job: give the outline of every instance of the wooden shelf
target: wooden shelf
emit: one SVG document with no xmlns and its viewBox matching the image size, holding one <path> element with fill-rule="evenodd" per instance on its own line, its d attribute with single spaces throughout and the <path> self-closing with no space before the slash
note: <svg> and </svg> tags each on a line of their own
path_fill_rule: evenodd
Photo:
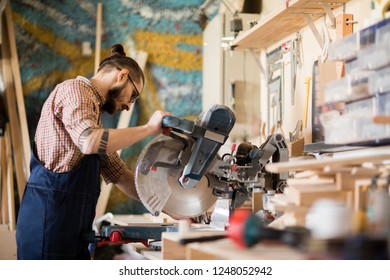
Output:
<svg viewBox="0 0 390 280">
<path fill-rule="evenodd" d="M 305 16 L 310 16 L 311 20 L 313 21 L 325 15 L 326 13 L 323 5 L 325 5 L 332 10 L 341 6 L 350 0 L 292 0 L 287 8 L 283 3 L 271 13 L 261 20 L 253 27 L 246 31 L 240 33 L 232 44 L 234 49 L 238 50 L 249 49 L 263 49 L 268 47 L 308 25 Z"/>
<path fill-rule="evenodd" d="M 390 152 L 383 149 L 388 149 L 388 146 L 384 146 L 381 154 L 376 153 L 374 149 L 366 149 L 373 152 L 369 154 L 360 154 L 356 153 L 348 156 L 331 158 L 326 158 L 319 160 L 315 159 L 305 160 L 301 160 L 285 162 L 271 163 L 266 165 L 265 168 L 268 172 L 275 173 L 290 171 L 320 170 L 322 170 L 325 168 L 339 168 L 347 166 L 348 167 L 357 167 L 365 163 L 370 163 L 383 164 L 383 162 L 390 160 Z"/>
</svg>

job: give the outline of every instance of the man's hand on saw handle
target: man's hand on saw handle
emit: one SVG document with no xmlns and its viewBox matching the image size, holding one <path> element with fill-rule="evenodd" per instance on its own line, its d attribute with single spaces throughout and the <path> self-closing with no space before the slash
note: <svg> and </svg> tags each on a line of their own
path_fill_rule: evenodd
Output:
<svg viewBox="0 0 390 280">
<path fill-rule="evenodd" d="M 162 122 L 163 124 L 163 118 L 166 116 L 172 116 L 172 113 L 164 111 L 158 110 L 153 113 L 153 114 L 150 118 L 147 124 L 147 125 L 153 132 L 153 134 L 157 134 L 162 132 L 163 127 Z"/>
</svg>

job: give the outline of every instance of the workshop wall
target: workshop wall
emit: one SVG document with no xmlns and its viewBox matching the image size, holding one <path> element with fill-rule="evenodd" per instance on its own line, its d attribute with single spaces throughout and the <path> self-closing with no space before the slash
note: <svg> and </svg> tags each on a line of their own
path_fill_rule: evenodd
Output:
<svg viewBox="0 0 390 280">
<path fill-rule="evenodd" d="M 103 1 L 93 0 L 68 0 L 60 1 L 38 0 L 11 0 L 11 5 L 27 115 L 30 138 L 32 142 L 43 103 L 56 84 L 64 80 L 81 75 L 88 77 L 93 77 L 94 66 L 97 4 L 101 2 L 103 6 L 102 24 L 101 55 L 102 60 L 108 55 L 111 45 L 122 42 L 129 56 L 135 57 L 138 51 L 148 52 L 148 57 L 145 74 L 147 80 L 145 90 L 136 104 L 130 125 L 144 124 L 155 109 L 171 111 L 176 117 L 193 118 L 202 111 L 202 30 L 193 17 L 203 0 L 168 0 L 164 1 L 140 0 Z M 143 211 L 142 207 L 133 202 L 117 191 L 113 191 L 108 207 L 111 212 L 128 213 Z M 121 155 L 128 165 L 133 169 L 138 155 L 149 139 L 122 151 Z M 103 122 L 107 127 L 115 127 L 119 117 L 104 115 Z M 210 18 L 217 12 L 219 1 L 215 1 L 208 9 Z M 89 55 L 82 52 L 82 42 L 90 42 L 92 51 Z"/>
<path fill-rule="evenodd" d="M 303 120 L 304 118 L 306 91 L 306 86 L 305 81 L 306 77 L 311 77 L 308 113 L 308 118 L 307 127 L 303 129 L 303 134 L 305 138 L 305 143 L 312 143 L 312 107 L 313 65 L 316 60 L 321 61 L 326 61 L 328 48 L 321 49 L 314 35 L 309 26 L 300 29 L 301 37 L 301 53 L 302 65 L 297 69 L 296 86 L 294 92 L 294 102 L 292 102 L 291 73 L 289 69 L 290 65 L 290 58 L 287 54 L 283 56 L 283 61 L 285 66 L 283 87 L 282 130 L 286 137 L 294 130 L 298 120 Z M 370 25 L 370 17 L 373 11 L 371 7 L 371 0 L 352 0 L 345 4 L 345 12 L 343 7 L 338 8 L 333 11 L 335 16 L 344 13 L 353 14 L 355 22 L 354 27 L 354 31 L 356 32 Z M 329 37 L 329 43 L 336 40 L 336 30 L 330 27 L 329 18 L 324 16 L 313 23 L 323 38 Z M 279 42 L 260 52 L 260 58 L 262 65 L 266 65 L 266 54 L 286 42 L 296 38 L 296 34 L 292 34 Z M 268 103 L 267 94 L 261 94 L 260 97 L 262 120 L 267 120 L 268 113 L 272 114 L 272 107 Z M 264 1 L 262 17 L 266 17 L 267 13 L 271 13 L 280 3 L 280 1 Z M 267 85 L 263 74 L 261 77 L 261 92 L 267 93 Z"/>
</svg>

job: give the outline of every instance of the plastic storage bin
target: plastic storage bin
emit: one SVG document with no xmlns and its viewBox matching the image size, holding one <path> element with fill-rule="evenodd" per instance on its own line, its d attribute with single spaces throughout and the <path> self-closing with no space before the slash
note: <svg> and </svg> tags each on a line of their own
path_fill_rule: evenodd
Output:
<svg viewBox="0 0 390 280">
<path fill-rule="evenodd" d="M 378 45 L 374 45 L 364 49 L 364 50 L 359 51 L 357 60 L 358 62 L 358 69 L 363 70 L 376 70 L 390 65 L 390 34 L 383 40 L 383 44 Z"/>
<path fill-rule="evenodd" d="M 390 92 L 390 67 L 387 67 L 377 71 L 370 76 L 368 80 L 368 90 L 370 95 L 381 93 Z"/>
<path fill-rule="evenodd" d="M 335 80 L 325 84 L 324 89 L 324 102 L 327 103 L 332 103 L 341 101 L 345 101 L 348 97 L 348 81 L 347 76 L 343 78 L 338 80 Z"/>
<path fill-rule="evenodd" d="M 358 56 L 357 55 L 359 48 L 359 43 L 358 39 L 359 37 L 358 33 L 353 33 L 341 39 L 334 41 L 329 44 L 328 57 L 329 60 L 336 61 L 349 61 L 354 59 Z"/>
<path fill-rule="evenodd" d="M 325 84 L 324 89 L 324 103 L 345 102 L 352 101 L 366 97 L 370 95 L 369 90 L 369 77 L 376 72 L 370 71 L 359 71 L 359 72 L 352 74 L 347 75 L 341 79 L 337 80 Z"/>
<path fill-rule="evenodd" d="M 374 112 L 375 114 L 380 115 L 390 115 L 390 91 L 382 94 L 378 94 L 377 97 L 376 105 L 376 109 Z"/>
</svg>

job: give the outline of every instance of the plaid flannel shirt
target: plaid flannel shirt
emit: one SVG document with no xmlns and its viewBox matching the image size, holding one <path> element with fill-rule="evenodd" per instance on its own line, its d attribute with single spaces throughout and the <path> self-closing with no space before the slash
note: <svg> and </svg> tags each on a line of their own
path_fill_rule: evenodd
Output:
<svg viewBox="0 0 390 280">
<path fill-rule="evenodd" d="M 67 80 L 56 86 L 45 102 L 42 109 L 40 119 L 36 130 L 35 141 L 37 155 L 40 161 L 47 169 L 58 173 L 67 172 L 77 167 L 84 156 L 76 144 L 80 142 L 80 136 L 86 129 L 102 128 L 101 121 L 101 107 L 105 101 L 99 89 L 90 81 L 86 77 L 79 76 L 75 79 Z M 107 183 L 111 182 L 116 183 L 127 167 L 125 163 L 120 159 L 119 154 L 115 152 L 107 155 L 102 164 L 101 174 Z"/>
</svg>

